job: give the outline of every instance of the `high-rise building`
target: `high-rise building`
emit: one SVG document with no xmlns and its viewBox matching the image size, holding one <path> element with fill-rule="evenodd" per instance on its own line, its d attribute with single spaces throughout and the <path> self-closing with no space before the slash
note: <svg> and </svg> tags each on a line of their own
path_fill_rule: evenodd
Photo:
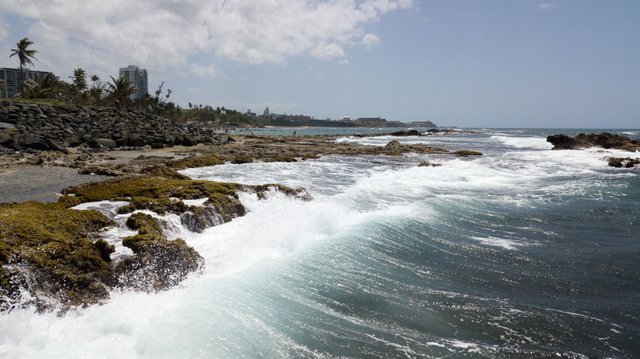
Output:
<svg viewBox="0 0 640 359">
<path fill-rule="evenodd" d="M 20 89 L 20 78 L 21 74 L 20 69 L 14 68 L 0 68 L 0 98 L 10 98 L 16 95 Z M 38 82 L 39 79 L 49 74 L 49 72 L 29 70 L 30 69 L 23 69 L 23 80 L 25 83 L 29 81 Z"/>
<path fill-rule="evenodd" d="M 130 97 L 130 99 L 135 100 L 140 98 L 148 93 L 148 80 L 147 73 L 146 69 L 140 69 L 138 66 L 130 65 L 127 67 L 119 69 L 119 76 L 127 79 L 131 83 L 135 90 L 134 92 Z"/>
</svg>

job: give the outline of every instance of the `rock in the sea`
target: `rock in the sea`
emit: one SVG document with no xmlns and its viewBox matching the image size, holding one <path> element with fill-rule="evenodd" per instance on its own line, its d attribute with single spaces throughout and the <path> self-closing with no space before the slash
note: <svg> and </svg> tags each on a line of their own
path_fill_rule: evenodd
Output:
<svg viewBox="0 0 640 359">
<path fill-rule="evenodd" d="M 10 310 L 19 305 L 33 305 L 39 310 L 50 310 L 56 300 L 61 306 L 60 310 L 64 311 L 71 307 L 84 306 L 101 302 L 109 297 L 108 288 L 115 284 L 115 275 L 99 246 L 94 245 L 92 237 L 98 230 L 113 224 L 109 219 L 96 211 L 77 211 L 66 208 L 79 202 L 71 197 L 64 197 L 57 203 L 46 203 L 29 202 L 18 204 L 0 204 L 0 311 Z M 22 296 L 23 291 L 29 294 L 27 298 Z"/>
<path fill-rule="evenodd" d="M 621 168 L 632 168 L 636 166 L 634 165 L 640 165 L 640 158 L 634 158 L 636 159 L 629 157 L 622 158 L 616 157 L 609 157 L 608 160 L 608 165 L 612 167 Z"/>
<path fill-rule="evenodd" d="M 632 140 L 628 137 L 609 133 L 607 131 L 599 134 L 587 134 L 581 133 L 574 137 L 572 137 L 562 134 L 551 135 L 547 137 L 547 141 L 554 145 L 553 149 L 580 149 L 592 147 L 601 147 L 607 149 L 618 149 L 630 151 L 635 151 L 640 149 L 640 141 L 636 140 Z"/>
<path fill-rule="evenodd" d="M 123 245 L 133 250 L 134 256 L 127 258 L 117 265 L 117 271 L 119 286 L 148 291 L 156 291 L 166 289 L 179 284 L 189 274 L 200 269 L 204 265 L 204 260 L 193 248 L 189 246 L 182 239 L 169 240 L 162 234 L 162 230 L 156 219 L 149 215 L 141 212 L 137 212 L 130 216 L 126 223 L 129 228 L 137 230 L 139 234 L 123 239 Z"/>
<path fill-rule="evenodd" d="M 386 148 L 393 149 L 402 147 L 402 146 L 400 142 L 396 140 L 393 140 L 389 142 L 385 145 Z"/>
<path fill-rule="evenodd" d="M 422 161 L 418 166 L 419 167 L 439 167 L 442 165 L 438 163 L 433 163 L 426 160 Z"/>
<path fill-rule="evenodd" d="M 162 239 L 143 241 L 136 246 L 135 255 L 124 260 L 117 266 L 118 285 L 125 288 L 132 288 L 145 291 L 159 291 L 175 286 L 184 280 L 188 275 L 201 269 L 204 264 L 204 260 L 193 248 L 189 246 L 181 239 L 172 240 Z"/>
<path fill-rule="evenodd" d="M 410 129 L 410 130 L 401 131 L 397 131 L 389 133 L 389 135 L 394 136 L 420 136 L 422 135 L 419 131 L 414 129 Z"/>
<path fill-rule="evenodd" d="M 477 156 L 481 156 L 483 155 L 481 152 L 469 150 L 457 150 L 459 151 L 454 151 L 453 154 L 457 157 L 462 157 Z"/>
</svg>

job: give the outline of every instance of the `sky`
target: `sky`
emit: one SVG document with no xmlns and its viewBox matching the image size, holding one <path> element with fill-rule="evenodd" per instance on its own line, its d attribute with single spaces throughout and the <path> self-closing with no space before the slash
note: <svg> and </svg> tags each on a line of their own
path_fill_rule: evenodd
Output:
<svg viewBox="0 0 640 359">
<path fill-rule="evenodd" d="M 553 1 L 511 0 L 99 0 L 0 0 L 0 67 L 18 67 L 16 58 L 9 58 L 10 51 L 22 37 L 29 37 L 38 51 L 35 67 L 67 79 L 76 67 L 106 79 L 117 76 L 119 68 L 132 64 L 147 69 L 152 94 L 162 81 L 172 91 L 171 100 L 185 107 L 190 103 L 261 113 L 268 106 L 272 113 L 303 114 L 317 118 L 378 117 L 401 121 L 431 121 L 442 126 L 475 127 L 640 128 L 640 0 L 561 0 Z"/>
</svg>

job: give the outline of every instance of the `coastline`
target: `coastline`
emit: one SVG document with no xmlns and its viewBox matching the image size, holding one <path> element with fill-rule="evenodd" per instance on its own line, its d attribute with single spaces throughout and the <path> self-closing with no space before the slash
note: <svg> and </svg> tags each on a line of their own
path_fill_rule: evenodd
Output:
<svg viewBox="0 0 640 359">
<path fill-rule="evenodd" d="M 163 228 L 168 224 L 162 215 L 174 215 L 189 231 L 196 232 L 230 221 L 245 214 L 244 206 L 238 201 L 238 192 L 251 192 L 264 199 L 274 191 L 304 201 L 312 199 L 304 188 L 290 188 L 274 183 L 251 185 L 193 180 L 176 172 L 181 169 L 232 163 L 304 161 L 331 154 L 348 156 L 361 155 L 399 156 L 407 152 L 456 156 L 466 156 L 470 154 L 424 145 L 402 144 L 394 140 L 383 146 L 367 146 L 359 144 L 335 143 L 334 138 L 324 136 L 304 137 L 281 137 L 225 136 L 221 145 L 174 146 L 155 149 L 148 147 L 125 150 L 95 151 L 83 149 L 71 151 L 37 151 L 0 153 L 0 161 L 9 164 L 0 178 L 13 193 L 3 198 L 0 204 L 0 224 L 5 230 L 0 243 L 0 312 L 28 306 L 40 311 L 57 310 L 62 314 L 73 308 L 103 303 L 116 288 L 150 291 L 164 290 L 179 284 L 190 273 L 200 271 L 205 262 L 196 251 L 181 239 L 169 240 Z M 106 240 L 104 232 L 111 228 L 128 234 Z M 97 203 L 122 203 L 116 208 L 106 211 Z M 133 252 L 120 259 L 124 247 Z M 62 178 L 54 173 L 64 173 Z"/>
</svg>

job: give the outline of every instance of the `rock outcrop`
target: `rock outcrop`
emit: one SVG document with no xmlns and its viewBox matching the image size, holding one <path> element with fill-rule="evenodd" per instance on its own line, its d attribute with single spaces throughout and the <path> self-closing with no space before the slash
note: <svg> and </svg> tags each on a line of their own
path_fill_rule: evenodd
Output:
<svg viewBox="0 0 640 359">
<path fill-rule="evenodd" d="M 587 134 L 581 133 L 574 137 L 572 137 L 562 134 L 551 135 L 547 137 L 547 141 L 554 145 L 553 150 L 563 149 L 580 149 L 592 147 L 601 147 L 607 149 L 619 149 L 629 151 L 635 151 L 640 150 L 640 141 L 631 139 L 625 136 L 613 134 L 606 132 L 598 134 Z"/>
<path fill-rule="evenodd" d="M 62 313 L 70 309 L 101 303 L 109 298 L 111 289 L 116 288 L 150 291 L 164 290 L 180 283 L 189 275 L 200 270 L 204 264 L 204 259 L 182 239 L 171 240 L 163 233 L 164 223 L 162 215 L 172 214 L 179 216 L 183 225 L 193 232 L 200 232 L 206 228 L 224 223 L 245 214 L 245 209 L 238 199 L 238 191 L 254 192 L 260 198 L 266 198 L 271 191 L 278 191 L 305 201 L 311 198 L 303 188 L 291 188 L 276 184 L 246 185 L 186 179 L 166 168 L 161 173 L 123 177 L 99 183 L 91 183 L 65 189 L 64 194 L 57 203 L 41 203 L 35 202 L 0 204 L 0 312 L 26 306 L 34 307 L 39 311 L 58 310 Z M 121 245 L 130 249 L 134 254 L 112 260 L 111 256 L 119 242 L 107 242 L 101 233 L 103 229 L 117 224 L 115 217 L 98 211 L 73 209 L 77 204 L 104 200 L 129 202 L 116 210 L 118 214 L 130 214 L 125 225 L 138 233 L 121 239 Z"/>
<path fill-rule="evenodd" d="M 621 168 L 632 168 L 636 166 L 636 165 L 640 165 L 640 158 L 636 158 L 626 157 L 622 158 L 618 157 L 609 157 L 608 160 L 608 165 L 612 167 Z"/>
<path fill-rule="evenodd" d="M 72 147 L 85 146 L 92 149 L 110 149 L 118 147 L 141 147 L 147 145 L 157 148 L 179 145 L 190 146 L 206 142 L 215 143 L 220 142 L 197 126 L 190 126 L 157 116 L 132 110 L 122 110 L 105 107 L 84 107 L 26 103 L 5 100 L 0 102 L 0 147 L 13 150 L 64 151 Z"/>
</svg>

